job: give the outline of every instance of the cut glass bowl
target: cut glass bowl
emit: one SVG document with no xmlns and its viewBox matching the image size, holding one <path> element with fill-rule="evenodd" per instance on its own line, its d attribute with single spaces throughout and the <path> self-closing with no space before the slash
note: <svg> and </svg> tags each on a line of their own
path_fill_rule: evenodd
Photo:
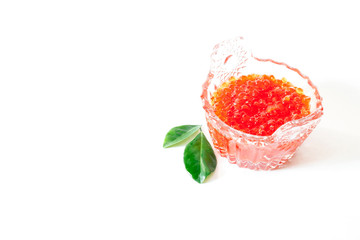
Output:
<svg viewBox="0 0 360 240">
<path fill-rule="evenodd" d="M 241 167 L 257 170 L 268 170 L 277 168 L 287 162 L 295 153 L 298 148 L 304 141 L 318 124 L 323 113 L 322 99 L 317 89 L 308 77 L 302 74 L 298 69 L 291 67 L 284 63 L 274 61 L 270 59 L 261 59 L 253 56 L 242 37 L 236 38 L 224 41 L 216 45 L 211 56 L 211 62 L 210 71 L 206 81 L 203 85 L 201 97 L 208 127 L 215 149 L 221 156 L 227 158 L 230 163 L 236 164 Z M 303 89 L 304 94 L 311 98 L 310 105 L 310 114 L 302 118 L 288 122 L 281 126 L 271 136 L 260 136 L 248 134 L 233 128 L 229 126 L 218 118 L 215 113 L 211 104 L 211 97 L 215 90 L 232 76 L 237 78 L 243 75 L 250 75 L 248 74 L 272 75 L 277 79 L 281 79 L 284 77 L 295 86 Z"/>
</svg>

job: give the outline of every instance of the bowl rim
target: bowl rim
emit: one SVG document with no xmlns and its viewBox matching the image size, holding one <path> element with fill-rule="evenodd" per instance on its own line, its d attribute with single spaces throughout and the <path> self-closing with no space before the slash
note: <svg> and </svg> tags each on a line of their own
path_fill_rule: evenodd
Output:
<svg viewBox="0 0 360 240">
<path fill-rule="evenodd" d="M 279 127 L 273 134 L 265 136 L 254 135 L 246 133 L 231 127 L 224 122 L 216 115 L 208 97 L 208 89 L 214 77 L 214 73 L 210 70 L 207 78 L 202 87 L 202 92 L 201 97 L 204 109 L 207 114 L 220 125 L 221 129 L 226 131 L 221 134 L 224 134 L 231 138 L 237 137 L 238 138 L 243 138 L 267 142 L 275 139 L 282 136 L 289 130 L 295 127 L 304 125 L 310 122 L 315 120 L 320 119 L 323 114 L 323 110 L 322 99 L 317 88 L 310 79 L 310 78 L 302 73 L 296 68 L 292 67 L 287 64 L 283 62 L 279 62 L 271 59 L 262 59 L 256 57 L 251 53 L 251 58 L 256 61 L 263 62 L 268 62 L 279 65 L 285 67 L 290 70 L 295 72 L 301 76 L 314 91 L 316 102 L 316 107 L 314 111 L 308 115 L 299 119 L 294 120 L 287 122 Z"/>
</svg>

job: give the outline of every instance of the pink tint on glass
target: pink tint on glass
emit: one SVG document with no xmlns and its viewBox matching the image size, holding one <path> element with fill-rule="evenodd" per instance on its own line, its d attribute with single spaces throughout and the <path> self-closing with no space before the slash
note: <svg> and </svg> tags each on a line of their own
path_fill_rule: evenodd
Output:
<svg viewBox="0 0 360 240">
<path fill-rule="evenodd" d="M 230 163 L 236 164 L 241 167 L 259 170 L 268 170 L 276 168 L 287 162 L 295 153 L 298 148 L 318 124 L 323 113 L 322 100 L 317 89 L 308 77 L 304 75 L 297 69 L 291 67 L 284 63 L 274 61 L 270 59 L 261 59 L 253 56 L 250 50 L 246 47 L 246 43 L 242 37 L 237 38 L 224 41 L 216 45 L 211 56 L 211 67 L 206 81 L 203 85 L 203 89 L 201 97 L 209 131 L 215 148 L 221 156 L 227 158 Z M 214 112 L 210 101 L 213 93 L 223 82 L 228 80 L 231 76 L 238 77 L 250 74 L 261 74 L 274 75 L 275 78 L 280 79 L 284 77 L 295 86 L 303 89 L 305 94 L 311 98 L 310 105 L 310 114 L 305 117 L 285 123 L 270 136 L 259 136 L 248 134 L 230 127 L 219 119 Z"/>
</svg>

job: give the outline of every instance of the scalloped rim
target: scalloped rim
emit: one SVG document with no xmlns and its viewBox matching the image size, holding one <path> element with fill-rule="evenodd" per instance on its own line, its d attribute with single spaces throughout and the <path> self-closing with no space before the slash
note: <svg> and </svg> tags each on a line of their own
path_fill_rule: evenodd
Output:
<svg viewBox="0 0 360 240">
<path fill-rule="evenodd" d="M 284 124 L 277 129 L 272 135 L 266 136 L 261 136 L 249 134 L 233 128 L 228 125 L 219 118 L 215 113 L 209 101 L 208 97 L 208 88 L 214 75 L 210 72 L 207 79 L 203 85 L 203 90 L 201 96 L 202 101 L 204 110 L 208 113 L 210 117 L 216 121 L 222 127 L 229 131 L 230 135 L 235 135 L 233 136 L 227 136 L 233 138 L 234 136 L 246 138 L 255 140 L 270 141 L 278 136 L 281 136 L 285 132 L 295 126 L 300 126 L 305 124 L 309 122 L 320 118 L 323 114 L 322 98 L 319 93 L 317 88 L 312 82 L 309 77 L 303 74 L 296 68 L 290 66 L 282 62 L 278 62 L 271 59 L 261 59 L 256 57 L 251 54 L 251 57 L 255 60 L 262 62 L 270 62 L 274 64 L 281 65 L 299 74 L 302 78 L 306 80 L 309 85 L 316 92 L 314 92 L 316 100 L 316 108 L 314 112 L 302 118 L 295 120 L 290 121 Z"/>
</svg>

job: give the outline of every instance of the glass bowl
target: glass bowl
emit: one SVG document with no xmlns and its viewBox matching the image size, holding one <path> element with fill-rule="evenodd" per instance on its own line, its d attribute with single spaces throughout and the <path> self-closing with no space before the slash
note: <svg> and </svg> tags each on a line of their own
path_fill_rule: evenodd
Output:
<svg viewBox="0 0 360 240">
<path fill-rule="evenodd" d="M 270 59 L 261 59 L 253 56 L 242 36 L 233 39 L 227 40 L 215 45 L 211 58 L 211 64 L 209 73 L 207 79 L 203 85 L 201 97 L 208 127 L 214 147 L 221 156 L 227 158 L 230 163 L 236 164 L 240 167 L 258 170 L 268 170 L 277 168 L 287 162 L 295 153 L 298 148 L 318 124 L 323 113 L 322 99 L 317 89 L 308 77 L 302 74 L 298 69 L 291 67 L 284 63 L 274 61 Z M 310 103 L 310 114 L 305 117 L 285 123 L 280 127 L 270 136 L 258 136 L 245 133 L 231 127 L 219 119 L 216 115 L 211 104 L 211 98 L 213 93 L 223 82 L 228 80 L 231 76 L 238 77 L 250 74 L 261 74 L 273 75 L 277 79 L 281 79 L 284 77 L 295 86 L 303 89 L 304 94 L 311 98 Z"/>
</svg>

